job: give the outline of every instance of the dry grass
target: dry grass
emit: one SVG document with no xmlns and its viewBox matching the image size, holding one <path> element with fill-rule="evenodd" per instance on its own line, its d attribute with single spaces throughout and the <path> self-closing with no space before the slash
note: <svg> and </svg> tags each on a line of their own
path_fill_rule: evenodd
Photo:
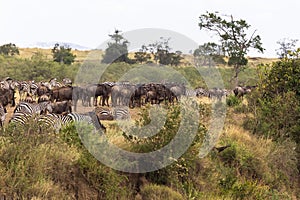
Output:
<svg viewBox="0 0 300 200">
<path fill-rule="evenodd" d="M 76 56 L 75 61 L 78 62 L 83 62 L 87 57 L 90 59 L 99 59 L 99 56 L 102 56 L 104 52 L 102 51 L 104 50 L 76 50 L 78 49 L 72 50 L 72 52 Z M 51 49 L 33 48 L 19 48 L 20 54 L 18 57 L 23 58 L 30 58 L 37 53 L 41 53 L 46 56 L 47 59 L 52 60 L 52 56 Z M 261 63 L 265 64 L 274 62 L 280 60 L 277 58 L 271 58 L 253 57 L 249 57 L 249 66 L 256 66 Z M 185 55 L 185 57 L 183 61 L 187 66 L 188 64 L 189 63 L 193 63 L 193 59 L 190 55 Z M 133 53 L 130 53 L 129 56 L 130 58 L 134 58 L 134 57 Z M 223 66 L 221 67 L 225 67 L 227 66 Z"/>
<path fill-rule="evenodd" d="M 33 48 L 19 48 L 20 55 L 17 57 L 22 58 L 30 59 L 30 58 L 38 53 L 42 54 L 42 55 L 46 56 L 46 59 L 51 60 L 53 59 L 51 49 Z M 75 62 L 82 62 L 88 58 L 89 59 L 95 59 L 95 56 L 91 56 L 93 55 L 97 55 L 96 59 L 98 59 L 100 58 L 98 57 L 103 55 L 103 51 L 101 50 L 72 50 L 72 52 L 75 56 L 76 54 Z"/>
</svg>

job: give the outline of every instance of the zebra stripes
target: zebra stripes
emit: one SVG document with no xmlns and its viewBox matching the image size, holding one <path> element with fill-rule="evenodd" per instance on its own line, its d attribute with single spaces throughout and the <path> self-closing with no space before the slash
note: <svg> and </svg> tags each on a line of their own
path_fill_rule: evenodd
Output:
<svg viewBox="0 0 300 200">
<path fill-rule="evenodd" d="M 119 120 L 126 120 L 130 119 L 130 117 L 129 108 L 127 107 L 114 107 L 113 109 L 113 113 L 112 111 L 114 118 L 114 119 Z"/>
<path fill-rule="evenodd" d="M 57 133 L 61 128 L 65 127 L 71 123 L 72 122 L 72 118 L 71 117 L 67 115 L 63 115 L 59 114 L 50 113 L 46 115 L 41 115 L 38 120 L 38 121 L 40 124 L 46 126 L 44 127 L 49 127 L 54 128 L 54 129 Z"/>
<path fill-rule="evenodd" d="M 4 122 L 6 118 L 7 113 L 6 108 L 1 105 L 3 104 L 0 104 L 0 127 L 3 127 Z"/>
<path fill-rule="evenodd" d="M 15 112 L 17 113 L 14 113 L 9 122 L 10 123 L 18 124 L 21 125 L 25 125 L 29 123 L 30 121 L 35 122 L 36 122 L 36 119 L 37 115 L 33 115 L 32 113 L 19 112 Z"/>
<path fill-rule="evenodd" d="M 89 112 L 84 114 L 76 113 L 68 113 L 67 116 L 71 117 L 72 121 L 77 122 L 86 122 L 86 123 L 94 125 L 97 130 L 102 129 L 105 131 L 106 131 L 106 127 L 101 123 L 97 115 L 93 112 Z"/>
<path fill-rule="evenodd" d="M 21 125 L 25 125 L 29 123 L 37 123 L 41 129 L 41 127 L 43 127 L 53 129 L 57 132 L 62 128 L 67 126 L 68 125 L 73 122 L 78 123 L 85 122 L 91 125 L 91 124 L 95 126 L 96 129 L 101 129 L 105 131 L 107 128 L 103 125 L 95 114 L 91 112 L 92 113 L 79 114 L 81 113 L 70 113 L 66 115 L 50 113 L 51 114 L 42 115 L 38 115 L 33 113 L 17 112 L 15 113 L 14 113 L 9 123 L 13 123 Z"/>
<path fill-rule="evenodd" d="M 50 102 L 32 103 L 24 102 L 20 102 L 16 107 L 14 111 L 14 113 L 19 112 L 27 113 L 38 114 L 43 114 L 47 112 L 48 110 L 51 114 L 52 110 L 52 107 Z"/>
<path fill-rule="evenodd" d="M 96 115 L 98 116 L 100 120 L 113 120 L 114 118 L 112 111 L 108 108 L 102 107 L 96 107 L 95 110 Z"/>
</svg>

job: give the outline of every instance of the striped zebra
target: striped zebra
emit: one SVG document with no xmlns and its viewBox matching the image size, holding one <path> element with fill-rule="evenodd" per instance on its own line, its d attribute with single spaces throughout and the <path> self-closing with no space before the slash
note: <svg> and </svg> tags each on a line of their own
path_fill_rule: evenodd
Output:
<svg viewBox="0 0 300 200">
<path fill-rule="evenodd" d="M 46 127 L 47 128 L 52 128 L 57 132 L 62 128 L 68 125 L 72 122 L 72 118 L 70 116 L 66 115 L 51 113 L 48 114 L 39 116 L 38 121 L 38 123 L 42 126 Z"/>
<path fill-rule="evenodd" d="M 58 79 L 55 78 L 53 78 L 49 80 L 50 89 L 59 88 L 65 86 L 63 84 L 56 80 Z"/>
<path fill-rule="evenodd" d="M 19 112 L 27 113 L 38 114 L 45 114 L 47 111 L 51 113 L 52 111 L 52 107 L 50 102 L 32 103 L 24 102 L 20 102 L 16 107 L 14 111 L 14 113 Z"/>
<path fill-rule="evenodd" d="M 112 111 L 114 118 L 114 119 L 119 120 L 129 120 L 130 118 L 129 108 L 127 107 L 114 107 L 113 109 L 113 113 Z"/>
<path fill-rule="evenodd" d="M 9 121 L 9 123 L 19 124 L 20 125 L 25 125 L 29 123 L 27 122 L 33 121 L 31 122 L 36 122 L 36 117 L 37 115 L 32 114 L 34 113 L 17 112 L 16 113 L 15 112 Z"/>
<path fill-rule="evenodd" d="M 102 107 L 96 107 L 95 109 L 95 113 L 96 113 L 100 120 L 113 120 L 114 118 L 112 111 L 108 108 Z"/>
<path fill-rule="evenodd" d="M 18 87 L 18 88 L 20 99 L 25 99 L 26 95 L 35 96 L 36 96 L 38 87 L 40 86 L 32 80 L 33 81 L 23 81 L 19 82 Z"/>
<path fill-rule="evenodd" d="M 6 108 L 1 105 L 3 104 L 0 104 L 0 127 L 3 127 L 6 117 L 7 113 Z"/>
<path fill-rule="evenodd" d="M 100 129 L 104 130 L 104 132 L 106 131 L 106 127 L 102 124 L 97 115 L 93 112 L 83 113 L 85 114 L 76 113 L 72 112 L 74 113 L 68 113 L 67 116 L 68 116 L 76 123 L 85 122 L 89 124 L 93 124 L 97 130 L 101 130 Z"/>
<path fill-rule="evenodd" d="M 20 99 L 24 99 L 26 96 L 26 94 L 30 94 L 30 85 L 29 83 L 25 81 L 20 81 L 22 82 L 19 82 L 18 90 L 20 98 Z"/>
<path fill-rule="evenodd" d="M 198 88 L 194 91 L 196 91 L 196 96 L 199 97 L 209 97 L 210 95 L 209 96 L 209 91 L 207 89 L 199 87 L 200 88 Z"/>
<path fill-rule="evenodd" d="M 185 96 L 190 97 L 196 97 L 197 95 L 197 91 L 193 89 L 186 89 L 185 92 Z"/>
</svg>

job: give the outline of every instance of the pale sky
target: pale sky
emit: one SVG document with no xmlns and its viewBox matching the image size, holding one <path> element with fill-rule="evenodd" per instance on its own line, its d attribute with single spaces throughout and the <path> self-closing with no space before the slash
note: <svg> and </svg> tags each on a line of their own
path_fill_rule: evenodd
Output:
<svg viewBox="0 0 300 200">
<path fill-rule="evenodd" d="M 235 0 L 187 0 L 183 1 L 167 0 L 154 0 L 150 1 L 144 0 L 86 0 L 82 1 L 70 0 L 0 0 L 0 45 L 11 42 L 20 45 L 30 44 L 38 42 L 50 42 L 57 41 L 73 43 L 92 48 L 95 48 L 109 38 L 108 34 L 113 33 L 114 29 L 119 29 L 125 32 L 143 28 L 162 28 L 177 32 L 190 38 L 199 44 L 218 40 L 210 33 L 198 28 L 199 16 L 207 11 L 211 12 L 218 11 L 223 14 L 232 14 L 235 19 L 244 19 L 251 25 L 251 29 L 261 36 L 263 45 L 266 50 L 264 54 L 259 54 L 250 52 L 251 56 L 272 57 L 276 57 L 275 51 L 278 47 L 277 41 L 284 38 L 300 39 L 299 13 L 300 9 L 300 1 L 296 0 L 274 1 L 253 0 L 249 1 Z"/>
</svg>

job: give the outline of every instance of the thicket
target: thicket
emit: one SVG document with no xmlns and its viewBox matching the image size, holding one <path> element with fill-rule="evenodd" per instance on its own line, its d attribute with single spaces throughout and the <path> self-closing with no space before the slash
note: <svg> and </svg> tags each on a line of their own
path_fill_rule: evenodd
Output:
<svg viewBox="0 0 300 200">
<path fill-rule="evenodd" d="M 285 58 L 270 65 L 262 65 L 260 70 L 260 80 L 258 89 L 253 93 L 249 99 L 249 108 L 253 117 L 248 120 L 248 126 L 252 128 L 254 134 L 259 134 L 273 139 L 277 141 L 284 140 L 288 138 L 294 140 L 298 145 L 298 151 L 299 153 L 300 139 L 300 63 L 300 59 Z"/>
</svg>

